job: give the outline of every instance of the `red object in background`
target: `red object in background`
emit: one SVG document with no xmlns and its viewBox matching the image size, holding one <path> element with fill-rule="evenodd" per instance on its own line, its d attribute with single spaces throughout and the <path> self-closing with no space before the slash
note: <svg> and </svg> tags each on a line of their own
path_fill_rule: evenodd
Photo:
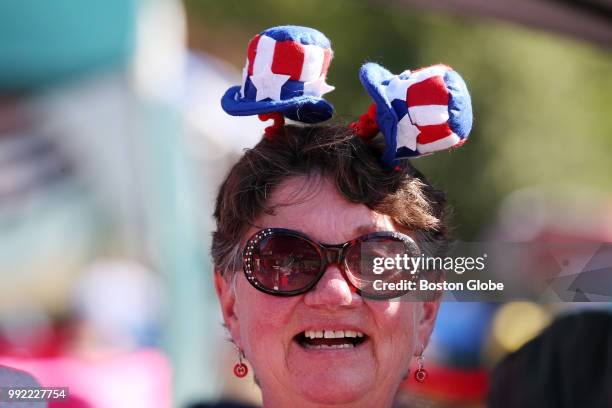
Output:
<svg viewBox="0 0 612 408">
<path fill-rule="evenodd" d="M 50 408 L 109 408 L 165 408 L 171 406 L 171 367 L 168 358 L 158 349 L 141 349 L 133 352 L 120 352 L 89 358 L 66 356 L 50 358 L 20 358 L 0 356 L 0 364 L 27 372 L 34 376 L 43 387 L 68 387 L 70 398 L 65 401 L 57 401 L 49 405 Z"/>
<path fill-rule="evenodd" d="M 92 408 L 93 406 L 78 396 L 70 393 L 68 399 L 64 400 L 56 401 L 48 401 L 47 406 L 49 408 Z"/>
<path fill-rule="evenodd" d="M 421 383 L 416 382 L 411 375 L 402 383 L 401 388 L 408 391 L 409 393 L 441 401 L 458 404 L 475 404 L 482 403 L 485 399 L 488 388 L 489 378 L 489 372 L 483 369 L 475 369 L 463 370 L 442 366 L 438 366 L 428 363 L 427 366 L 427 381 Z"/>
<path fill-rule="evenodd" d="M 8 339 L 5 333 L 0 330 L 0 356 L 4 356 L 36 358 L 45 358 L 61 356 L 69 346 L 70 342 L 75 336 L 75 330 L 74 321 L 67 319 L 57 319 L 52 322 L 51 328 L 43 333 L 36 332 L 35 338 L 28 339 L 20 344 L 16 344 Z"/>
</svg>

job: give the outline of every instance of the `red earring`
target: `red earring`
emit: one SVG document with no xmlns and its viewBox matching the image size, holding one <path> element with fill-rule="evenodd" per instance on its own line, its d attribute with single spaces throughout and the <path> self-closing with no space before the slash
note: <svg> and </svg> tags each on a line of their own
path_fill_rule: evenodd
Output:
<svg viewBox="0 0 612 408">
<path fill-rule="evenodd" d="M 239 378 L 241 378 L 245 377 L 248 373 L 248 369 L 247 365 L 243 363 L 244 352 L 241 350 L 239 350 L 239 362 L 234 365 L 233 371 L 235 376 Z"/>
<path fill-rule="evenodd" d="M 424 364 L 424 358 L 421 353 L 421 355 L 417 357 L 417 369 L 414 374 L 414 377 L 417 382 L 422 383 L 424 382 L 428 375 L 427 371 L 423 368 Z"/>
</svg>

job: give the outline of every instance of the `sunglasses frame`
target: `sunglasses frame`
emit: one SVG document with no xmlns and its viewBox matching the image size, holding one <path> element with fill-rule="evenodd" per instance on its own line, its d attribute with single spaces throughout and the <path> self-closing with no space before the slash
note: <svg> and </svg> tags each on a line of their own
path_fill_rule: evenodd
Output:
<svg viewBox="0 0 612 408">
<path fill-rule="evenodd" d="M 414 240 L 408 235 L 395 231 L 379 231 L 365 234 L 341 244 L 327 244 L 315 241 L 305 234 L 298 231 L 281 228 L 267 228 L 259 231 L 251 236 L 245 245 L 242 255 L 243 270 L 248 281 L 255 289 L 271 295 L 285 297 L 295 296 L 305 293 L 314 288 L 324 274 L 328 266 L 334 263 L 338 265 L 345 280 L 361 296 L 374 299 L 386 299 L 395 298 L 402 295 L 374 295 L 370 293 L 365 293 L 353 284 L 349 275 L 352 275 L 346 261 L 346 254 L 348 249 L 359 243 L 366 242 L 373 238 L 388 237 L 396 239 L 413 248 L 416 257 L 421 255 L 420 249 Z M 252 258 L 253 251 L 262 240 L 274 234 L 280 234 L 301 239 L 312 245 L 318 252 L 321 262 L 320 270 L 308 285 L 303 288 L 289 291 L 278 291 L 264 286 L 253 273 Z"/>
</svg>

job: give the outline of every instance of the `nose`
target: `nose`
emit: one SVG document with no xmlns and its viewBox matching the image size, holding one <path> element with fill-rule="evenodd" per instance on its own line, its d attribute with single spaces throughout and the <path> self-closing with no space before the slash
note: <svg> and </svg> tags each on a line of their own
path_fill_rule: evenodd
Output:
<svg viewBox="0 0 612 408">
<path fill-rule="evenodd" d="M 362 302 L 361 298 L 346 280 L 342 272 L 337 264 L 331 262 L 327 267 L 323 275 L 315 287 L 305 294 L 304 301 L 306 305 L 314 307 L 329 308 L 331 309 L 341 307 L 356 307 Z"/>
</svg>

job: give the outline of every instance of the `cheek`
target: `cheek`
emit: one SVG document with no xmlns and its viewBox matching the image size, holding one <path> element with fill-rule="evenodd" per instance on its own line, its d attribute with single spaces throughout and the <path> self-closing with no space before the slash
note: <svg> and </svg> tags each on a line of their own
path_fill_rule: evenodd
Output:
<svg viewBox="0 0 612 408">
<path fill-rule="evenodd" d="M 389 301 L 385 302 L 375 301 L 371 301 L 367 303 L 375 320 L 378 331 L 376 341 L 376 352 L 383 361 L 396 361 L 399 363 L 404 364 L 411 359 L 415 347 L 416 329 L 414 321 L 416 303 L 404 301 Z"/>
<path fill-rule="evenodd" d="M 281 349 L 287 346 L 287 338 L 291 336 L 287 331 L 296 299 L 271 296 L 258 291 L 248 284 L 244 278 L 239 278 L 236 289 L 236 298 L 235 311 L 239 326 L 240 344 L 249 358 L 269 357 L 269 353 L 278 355 Z"/>
</svg>

